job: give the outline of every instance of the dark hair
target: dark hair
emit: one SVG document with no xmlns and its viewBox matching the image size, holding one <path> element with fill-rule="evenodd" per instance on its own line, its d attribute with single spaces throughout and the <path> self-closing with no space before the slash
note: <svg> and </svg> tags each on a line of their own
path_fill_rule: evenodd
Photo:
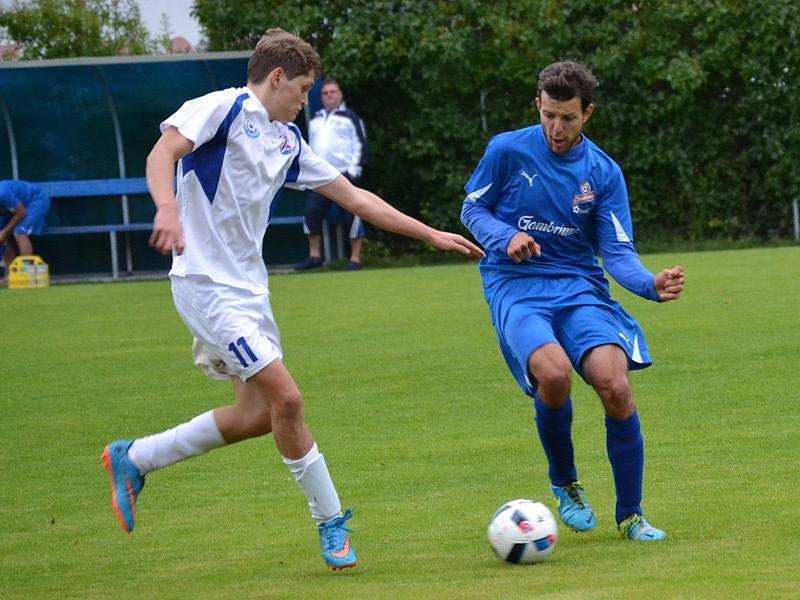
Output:
<svg viewBox="0 0 800 600">
<path fill-rule="evenodd" d="M 323 81 L 320 88 L 324 87 L 328 85 L 336 85 L 341 91 L 341 87 L 337 80 L 329 77 L 326 77 Z"/>
<path fill-rule="evenodd" d="M 541 98 L 541 91 L 546 92 L 549 97 L 557 101 L 568 101 L 576 96 L 580 98 L 582 111 L 584 111 L 592 101 L 592 93 L 599 83 L 586 66 L 577 62 L 567 61 L 553 63 L 546 67 L 540 72 L 537 90 L 537 97 Z"/>
<path fill-rule="evenodd" d="M 279 28 L 273 28 L 266 31 L 257 44 L 253 54 L 249 60 L 247 70 L 248 82 L 257 84 L 264 80 L 274 69 L 279 67 L 283 69 L 289 79 L 312 72 L 314 77 L 320 76 L 322 69 L 320 57 L 310 44 L 298 37 Z"/>
</svg>

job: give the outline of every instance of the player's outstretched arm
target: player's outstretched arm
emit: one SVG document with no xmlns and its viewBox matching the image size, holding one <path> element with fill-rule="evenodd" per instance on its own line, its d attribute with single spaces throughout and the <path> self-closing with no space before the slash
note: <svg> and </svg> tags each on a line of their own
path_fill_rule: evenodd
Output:
<svg viewBox="0 0 800 600">
<path fill-rule="evenodd" d="M 676 266 L 669 269 L 665 269 L 656 274 L 654 280 L 656 291 L 661 301 L 668 301 L 677 299 L 683 290 L 684 284 L 684 271 L 682 266 Z"/>
<path fill-rule="evenodd" d="M 385 230 L 421 240 L 435 248 L 445 251 L 455 251 L 470 257 L 479 258 L 484 256 L 483 250 L 460 235 L 434 229 L 392 207 L 377 195 L 352 185 L 345 177 L 339 176 L 334 181 L 315 190 L 340 205 L 346 210 L 359 216 L 366 221 Z"/>
<path fill-rule="evenodd" d="M 175 171 L 175 162 L 193 150 L 193 142 L 180 134 L 176 128 L 170 127 L 161 136 L 147 157 L 146 168 L 146 175 L 149 191 L 157 209 L 154 220 L 153 231 L 149 240 L 150 245 L 159 252 L 166 255 L 170 254 L 174 248 L 177 254 L 181 254 L 185 244 L 183 230 L 180 223 L 174 189 Z"/>
</svg>

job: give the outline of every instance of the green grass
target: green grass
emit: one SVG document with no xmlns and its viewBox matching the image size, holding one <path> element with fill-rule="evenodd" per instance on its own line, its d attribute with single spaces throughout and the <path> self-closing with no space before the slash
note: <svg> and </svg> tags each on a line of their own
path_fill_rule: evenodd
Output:
<svg viewBox="0 0 800 600">
<path fill-rule="evenodd" d="M 191 364 L 190 337 L 173 310 L 167 282 L 56 286 L 47 290 L 0 290 L 4 319 L 0 412 L 0 598 L 351 598 L 355 599 L 678 598 L 791 598 L 800 590 L 800 521 L 798 505 L 800 350 L 800 247 L 644 256 L 651 270 L 680 263 L 688 271 L 685 298 L 662 306 L 614 291 L 646 331 L 655 367 L 632 376 L 646 441 L 645 512 L 652 522 L 670 533 L 667 543 L 640 546 L 619 539 L 613 526 L 613 490 L 599 402 L 583 383 L 575 381 L 575 445 L 581 477 L 599 516 L 596 531 L 581 535 L 561 528 L 557 550 L 541 565 L 511 566 L 496 560 L 485 539 L 487 519 L 504 500 L 534 496 L 554 508 L 528 401 L 515 386 L 498 352 L 474 264 L 273 277 L 270 285 L 288 366 L 305 394 L 307 419 L 327 460 L 345 506 L 353 506 L 358 569 L 337 574 L 324 569 L 305 501 L 268 438 L 249 441 L 151 474 L 139 501 L 140 521 L 134 534 L 124 535 L 112 514 L 108 484 L 99 456 L 106 441 L 160 431 L 231 399 L 229 385 L 206 380 Z"/>
</svg>

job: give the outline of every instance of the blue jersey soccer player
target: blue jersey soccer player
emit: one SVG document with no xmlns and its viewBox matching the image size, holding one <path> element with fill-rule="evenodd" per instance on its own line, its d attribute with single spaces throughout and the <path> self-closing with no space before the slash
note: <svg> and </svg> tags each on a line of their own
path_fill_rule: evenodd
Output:
<svg viewBox="0 0 800 600">
<path fill-rule="evenodd" d="M 217 91 L 189 101 L 161 124 L 162 135 L 147 158 L 147 181 L 157 210 L 150 242 L 160 252 L 174 255 L 170 275 L 175 308 L 193 335 L 194 362 L 211 377 L 232 382 L 236 403 L 211 410 L 171 429 L 150 436 L 112 442 L 104 449 L 103 461 L 111 479 L 113 506 L 123 529 L 129 532 L 135 527 L 137 499 L 148 473 L 235 442 L 272 433 L 277 449 L 305 495 L 319 531 L 323 560 L 335 570 L 356 566 L 346 524 L 352 513 L 343 511 L 325 461 L 304 420 L 304 402 L 297 385 L 284 364 L 279 332 L 271 310 L 267 270 L 262 257 L 263 242 L 280 188 L 315 189 L 347 209 L 379 227 L 425 241 L 438 249 L 458 251 L 468 256 L 483 256 L 482 250 L 459 235 L 436 230 L 396 210 L 374 194 L 354 186 L 334 168 L 311 151 L 292 122 L 308 102 L 308 92 L 321 69 L 320 58 L 308 43 L 280 29 L 271 29 L 260 39 L 248 64 L 247 86 Z M 179 166 L 177 193 L 174 188 L 176 162 Z"/>
<path fill-rule="evenodd" d="M 488 252 L 479 265 L 485 294 L 502 353 L 519 386 L 534 399 L 537 429 L 549 463 L 549 476 L 563 522 L 576 531 L 593 530 L 596 520 L 577 476 L 571 435 L 572 409 L 570 396 L 572 368 L 597 391 L 606 413 L 607 450 L 617 493 L 616 522 L 623 537 L 644 541 L 664 539 L 666 533 L 647 524 L 641 509 L 644 450 L 639 421 L 627 373 L 651 365 L 645 338 L 636 321 L 609 295 L 609 285 L 596 256 L 601 255 L 606 271 L 627 290 L 653 301 L 675 300 L 683 290 L 684 270 L 678 266 L 653 275 L 644 268 L 633 245 L 633 231 L 625 183 L 620 167 L 581 132 L 593 112 L 592 93 L 598 82 L 585 66 L 570 61 L 551 64 L 540 73 L 536 102 L 542 124 L 499 134 L 491 140 L 483 157 L 466 186 L 461 219 Z"/>
</svg>

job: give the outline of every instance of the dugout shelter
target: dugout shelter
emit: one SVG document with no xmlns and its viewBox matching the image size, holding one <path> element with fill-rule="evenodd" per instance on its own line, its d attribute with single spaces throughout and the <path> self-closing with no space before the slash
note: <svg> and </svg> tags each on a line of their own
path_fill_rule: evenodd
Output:
<svg viewBox="0 0 800 600">
<path fill-rule="evenodd" d="M 36 253 L 44 257 L 53 275 L 123 274 L 167 271 L 171 260 L 150 249 L 147 243 L 155 210 L 144 183 L 146 156 L 160 135 L 159 123 L 180 107 L 183 102 L 215 90 L 244 85 L 250 51 L 169 55 L 111 57 L 9 62 L 0 62 L 0 179 L 22 179 L 45 184 L 52 198 L 44 235 L 34 239 Z M 302 261 L 307 256 L 307 244 L 301 224 L 306 194 L 286 189 L 279 200 L 263 249 L 268 266 L 287 265 Z M 318 93 L 311 92 L 309 111 L 319 107 Z M 306 135 L 306 114 L 297 119 L 302 132 Z"/>
</svg>

